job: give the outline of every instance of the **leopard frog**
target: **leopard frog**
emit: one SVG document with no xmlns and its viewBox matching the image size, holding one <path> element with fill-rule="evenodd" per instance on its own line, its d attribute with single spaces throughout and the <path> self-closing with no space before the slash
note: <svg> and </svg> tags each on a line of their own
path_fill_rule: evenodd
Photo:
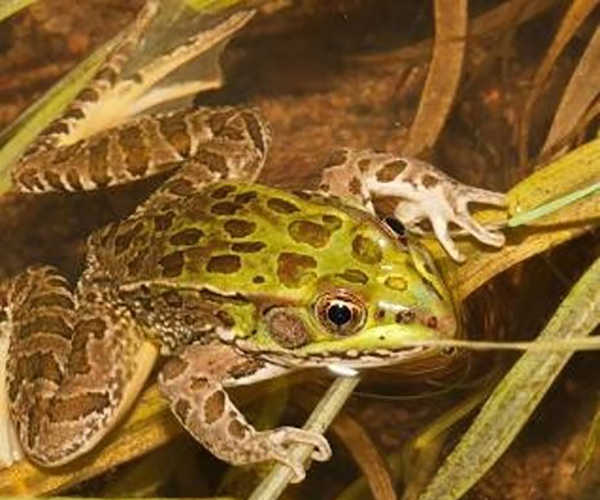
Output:
<svg viewBox="0 0 600 500">
<path fill-rule="evenodd" d="M 399 238 L 380 218 L 394 214 L 410 231 L 427 219 L 441 243 L 455 259 L 460 256 L 448 232 L 448 223 L 455 223 L 484 243 L 501 246 L 504 238 L 476 223 L 466 209 L 470 201 L 503 205 L 503 195 L 462 185 L 426 163 L 386 153 L 341 149 L 332 154 L 316 191 L 287 191 L 255 183 L 271 141 L 268 126 L 255 109 L 207 108 L 141 115 L 97 132 L 101 105 L 124 88 L 136 99 L 199 51 L 196 38 L 127 79 L 119 75 L 126 55 L 136 45 L 158 6 L 150 1 L 93 80 L 56 122 L 52 123 L 15 166 L 13 178 L 17 191 L 30 193 L 93 190 L 121 184 L 160 173 L 171 172 L 164 184 L 126 220 L 113 223 L 89 236 L 86 268 L 74 291 L 56 269 L 48 266 L 29 268 L 8 283 L 5 331 L 9 332 L 7 382 L 10 413 L 26 457 L 43 466 L 60 466 L 86 453 L 111 430 L 132 405 L 159 358 L 166 358 L 158 376 L 158 385 L 180 423 L 213 454 L 235 465 L 274 460 L 289 465 L 298 481 L 304 477 L 304 468 L 288 451 L 292 442 L 314 445 L 314 459 L 325 460 L 331 453 L 325 437 L 289 426 L 257 432 L 229 398 L 225 388 L 275 377 L 298 369 L 339 364 L 359 369 L 410 361 L 432 353 L 433 347 L 406 347 L 410 340 L 452 338 L 458 334 L 456 315 L 449 292 L 426 251 L 410 236 Z M 214 30 L 227 34 L 243 25 L 249 15 L 237 13 Z M 393 214 L 377 214 L 372 201 L 381 195 L 396 200 Z M 130 92 L 132 81 L 143 90 Z"/>
</svg>

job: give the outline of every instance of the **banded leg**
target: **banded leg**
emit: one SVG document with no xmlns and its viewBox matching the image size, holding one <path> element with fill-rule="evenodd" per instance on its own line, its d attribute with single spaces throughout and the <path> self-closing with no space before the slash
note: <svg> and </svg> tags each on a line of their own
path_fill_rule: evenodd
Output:
<svg viewBox="0 0 600 500">
<path fill-rule="evenodd" d="M 313 459 L 322 461 L 330 458 L 331 452 L 329 445 L 325 438 L 318 434 L 291 427 L 283 427 L 268 431 L 259 432 L 254 429 L 230 400 L 223 387 L 223 382 L 248 364 L 248 360 L 235 353 L 232 348 L 224 345 L 216 346 L 193 344 L 184 349 L 179 356 L 172 358 L 165 366 L 159 377 L 159 387 L 170 403 L 172 409 L 178 419 L 192 435 L 217 457 L 232 464 L 245 465 L 271 460 L 280 462 L 290 467 L 294 473 L 296 482 L 301 481 L 305 475 L 304 464 L 294 461 L 287 447 L 295 443 L 302 443 L 314 446 Z"/>
<path fill-rule="evenodd" d="M 30 163 L 43 164 L 43 160 L 34 160 L 39 156 L 58 147 L 74 143 L 85 136 L 83 131 L 90 120 L 89 116 L 95 108 L 99 107 L 105 97 L 115 86 L 124 66 L 131 54 L 139 44 L 150 23 L 156 17 L 161 0 L 148 0 L 130 27 L 124 31 L 104 62 L 90 81 L 79 93 L 73 102 L 69 104 L 59 117 L 52 121 L 38 136 L 21 157 L 13 173 L 15 185 L 20 186 L 21 169 L 26 169 Z"/>
<path fill-rule="evenodd" d="M 156 359 L 157 349 L 145 340 L 140 329 L 125 310 L 113 309 L 96 290 L 83 291 L 78 295 L 71 294 L 64 279 L 52 268 L 44 267 L 28 270 L 13 280 L 9 291 L 8 320 L 11 332 L 7 370 L 8 391 L 12 416 L 23 450 L 33 461 L 45 466 L 58 466 L 72 460 L 92 448 L 114 425 L 127 410 L 142 387 Z"/>
<path fill-rule="evenodd" d="M 57 120 L 51 123 L 19 160 L 12 173 L 15 187 L 22 192 L 74 191 L 95 189 L 124 183 L 166 170 L 183 158 L 166 148 L 161 136 L 163 126 L 176 134 L 177 146 L 186 142 L 180 135 L 196 132 L 195 127 L 189 128 L 185 122 L 174 124 L 174 120 L 181 120 L 188 114 L 194 115 L 189 121 L 198 122 L 198 114 L 192 111 L 143 117 L 135 120 L 134 116 L 150 107 L 195 93 L 206 87 L 207 81 L 193 81 L 173 84 L 160 88 L 154 88 L 171 73 L 215 46 L 223 43 L 246 24 L 253 14 L 252 10 L 235 13 L 211 29 L 196 34 L 169 52 L 158 57 L 128 77 L 122 76 L 123 69 L 134 49 L 139 46 L 149 24 L 158 11 L 158 0 L 150 0 L 132 25 L 125 33 L 95 76 Z M 201 134 L 200 140 L 211 139 Z"/>
<path fill-rule="evenodd" d="M 323 173 L 320 189 L 330 194 L 352 199 L 374 212 L 372 200 L 377 197 L 391 197 L 397 199 L 393 214 L 410 232 L 422 233 L 419 223 L 428 220 L 437 238 L 451 257 L 458 261 L 463 260 L 449 232 L 449 224 L 453 223 L 483 243 L 496 247 L 501 247 L 505 241 L 504 235 L 481 225 L 470 214 L 468 208 L 469 203 L 478 203 L 504 207 L 507 202 L 503 194 L 468 186 L 460 183 L 429 164 L 415 159 L 399 157 L 393 154 L 343 149 L 334 152 Z"/>
<path fill-rule="evenodd" d="M 90 190 L 124 184 L 163 172 L 177 169 L 182 165 L 200 165 L 200 170 L 206 169 L 210 175 L 197 174 L 198 181 L 207 182 L 222 178 L 228 178 L 251 181 L 257 176 L 264 162 L 270 141 L 270 132 L 260 116 L 252 109 L 238 110 L 234 108 L 202 108 L 195 110 L 186 110 L 141 117 L 129 123 L 95 136 L 87 140 L 46 153 L 21 170 L 16 180 L 23 192 L 71 191 Z M 38 160 L 46 163 L 38 165 Z"/>
</svg>

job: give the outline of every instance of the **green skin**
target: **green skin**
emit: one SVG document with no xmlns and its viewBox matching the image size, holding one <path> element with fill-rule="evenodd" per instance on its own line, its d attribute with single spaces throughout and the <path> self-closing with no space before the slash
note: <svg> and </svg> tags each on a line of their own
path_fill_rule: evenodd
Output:
<svg viewBox="0 0 600 500">
<path fill-rule="evenodd" d="M 217 183 L 209 189 L 184 202 L 168 230 L 156 233 L 152 219 L 144 220 L 144 230 L 138 232 L 139 245 L 120 258 L 110 248 L 92 249 L 102 267 L 115 270 L 122 290 L 132 295 L 143 286 L 150 295 L 158 295 L 169 290 L 177 292 L 206 289 L 224 297 L 221 308 L 234 324 L 218 329 L 220 341 L 235 345 L 242 351 L 295 367 L 323 365 L 340 360 L 354 366 L 390 363 L 386 358 L 402 356 L 398 351 L 407 352 L 402 342 L 435 338 L 452 338 L 456 333 L 456 321 L 450 294 L 427 253 L 414 241 L 402 241 L 377 219 L 363 211 L 317 196 L 300 195 L 257 184 L 247 185 Z M 346 297 L 352 299 L 360 311 L 360 325 L 347 331 L 338 331 L 330 321 L 318 314 L 325 304 L 318 305 L 321 297 Z M 139 274 L 129 275 L 124 261 L 142 255 Z M 276 317 L 284 311 L 286 320 L 295 324 L 294 331 L 278 331 Z M 160 266 L 162 261 L 168 263 L 183 254 L 183 264 L 178 276 L 167 276 L 180 269 Z M 227 207 L 228 202 L 236 208 L 233 214 L 213 214 L 210 207 Z M 144 310 L 139 310 L 138 316 L 151 324 Z M 249 201 L 236 204 L 235 200 L 248 195 Z M 236 300 L 228 302 L 226 296 L 235 296 Z"/>
</svg>

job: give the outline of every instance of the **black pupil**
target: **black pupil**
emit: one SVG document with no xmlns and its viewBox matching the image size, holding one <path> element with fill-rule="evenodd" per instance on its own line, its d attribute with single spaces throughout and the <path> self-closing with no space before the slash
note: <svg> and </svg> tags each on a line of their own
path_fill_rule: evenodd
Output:
<svg viewBox="0 0 600 500">
<path fill-rule="evenodd" d="M 332 304 L 329 308 L 327 312 L 328 319 L 334 324 L 341 327 L 350 321 L 352 317 L 352 313 L 349 307 L 345 305 L 341 304 Z"/>
</svg>

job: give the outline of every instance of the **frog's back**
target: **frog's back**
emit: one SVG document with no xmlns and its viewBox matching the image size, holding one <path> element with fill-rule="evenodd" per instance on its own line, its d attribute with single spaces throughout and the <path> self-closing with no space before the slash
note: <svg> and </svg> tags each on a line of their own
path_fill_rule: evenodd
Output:
<svg viewBox="0 0 600 500">
<path fill-rule="evenodd" d="M 396 261 L 410 258 L 404 248 L 392 235 L 387 235 L 378 222 L 361 211 L 302 192 L 291 192 L 256 184 L 247 185 L 221 182 L 154 213 L 130 218 L 125 222 L 108 227 L 94 236 L 92 253 L 100 266 L 106 269 L 123 287 L 130 288 L 144 284 L 190 288 L 206 287 L 226 293 L 240 292 L 275 295 L 282 293 L 291 298 L 295 293 L 300 297 L 304 288 L 323 275 L 338 275 L 350 281 L 367 283 L 373 267 L 379 265 L 387 246 Z M 369 241 L 374 232 L 381 237 L 378 241 Z"/>
</svg>

